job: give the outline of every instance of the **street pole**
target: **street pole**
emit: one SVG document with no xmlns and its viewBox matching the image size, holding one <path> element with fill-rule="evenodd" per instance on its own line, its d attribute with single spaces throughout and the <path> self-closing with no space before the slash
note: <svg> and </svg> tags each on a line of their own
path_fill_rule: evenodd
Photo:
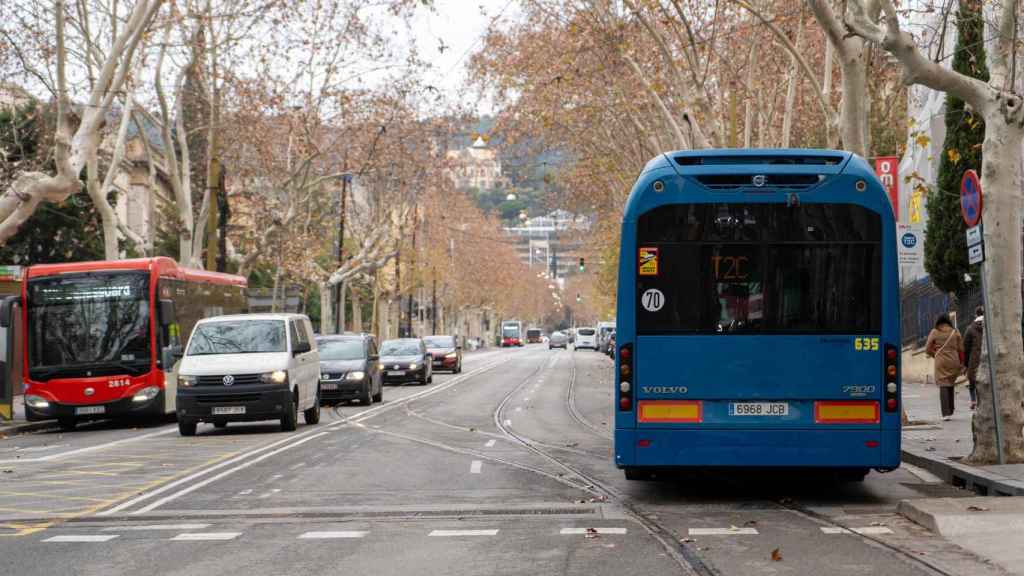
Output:
<svg viewBox="0 0 1024 576">
<path fill-rule="evenodd" d="M 435 270 L 433 275 L 432 292 L 432 334 L 437 334 L 437 283 L 436 272 Z"/>
<path fill-rule="evenodd" d="M 340 270 L 344 261 L 343 244 L 344 242 L 346 211 L 347 185 L 351 177 L 348 173 L 342 175 L 342 181 L 338 235 L 337 265 Z M 344 332 L 344 327 L 342 324 L 342 306 L 344 306 L 342 288 L 339 282 L 334 288 L 334 293 L 335 307 L 337 311 L 335 315 L 337 327 L 336 333 L 340 334 Z"/>
<path fill-rule="evenodd" d="M 992 346 L 991 331 L 991 321 L 986 321 L 983 329 L 988 350 L 988 366 L 996 441 L 998 462 L 1001 466 L 1004 462 L 1001 428 L 994 357 L 994 350 Z M 982 293 L 984 312 L 985 317 L 991 318 L 991 310 L 989 306 L 987 284 L 984 266 L 984 262 L 979 264 L 982 284 Z"/>
</svg>

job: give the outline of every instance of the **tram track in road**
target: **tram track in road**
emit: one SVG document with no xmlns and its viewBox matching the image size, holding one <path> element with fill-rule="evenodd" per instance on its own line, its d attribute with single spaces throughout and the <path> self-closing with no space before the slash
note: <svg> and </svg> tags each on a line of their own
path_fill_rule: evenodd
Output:
<svg viewBox="0 0 1024 576">
<path fill-rule="evenodd" d="M 601 438 L 609 441 L 613 439 L 612 435 L 606 430 L 594 424 L 585 418 L 579 410 L 576 404 L 577 365 L 575 352 L 571 355 L 572 359 L 570 371 L 570 377 L 567 389 L 566 398 L 567 407 L 571 417 L 584 428 L 590 432 Z"/>
</svg>

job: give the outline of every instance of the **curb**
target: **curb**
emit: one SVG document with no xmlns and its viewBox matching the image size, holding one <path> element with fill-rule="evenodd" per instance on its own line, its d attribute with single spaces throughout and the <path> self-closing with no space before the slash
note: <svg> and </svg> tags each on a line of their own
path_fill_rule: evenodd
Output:
<svg viewBox="0 0 1024 576">
<path fill-rule="evenodd" d="M 0 423 L 0 434 L 9 436 L 52 428 L 57 426 L 56 420 L 44 420 L 46 421 L 29 422 L 7 425 Z"/>
<path fill-rule="evenodd" d="M 981 496 L 1024 496 L 1024 481 L 1009 478 L 978 468 L 943 458 L 930 456 L 915 450 L 905 448 L 901 451 L 903 461 L 927 470 L 952 486 L 972 491 Z"/>
</svg>

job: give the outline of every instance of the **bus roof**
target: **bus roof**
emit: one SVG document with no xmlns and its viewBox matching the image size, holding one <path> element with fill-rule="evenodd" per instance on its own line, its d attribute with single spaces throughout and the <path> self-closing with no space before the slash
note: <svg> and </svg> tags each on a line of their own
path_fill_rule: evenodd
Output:
<svg viewBox="0 0 1024 576">
<path fill-rule="evenodd" d="M 225 285 L 247 286 L 247 279 L 241 276 L 180 267 L 173 259 L 166 257 L 145 258 L 118 260 L 62 263 L 33 265 L 28 268 L 25 275 L 26 279 L 42 277 L 68 273 L 125 270 L 156 270 L 160 276 Z"/>
<path fill-rule="evenodd" d="M 847 151 L 822 149 L 707 149 L 703 150 L 683 150 L 666 152 L 650 160 L 644 168 L 644 172 L 658 168 L 670 167 L 676 172 L 682 174 L 693 174 L 711 171 L 718 172 L 725 170 L 742 172 L 745 168 L 770 173 L 776 171 L 792 173 L 797 172 L 810 172 L 835 174 L 841 172 L 853 154 Z"/>
</svg>

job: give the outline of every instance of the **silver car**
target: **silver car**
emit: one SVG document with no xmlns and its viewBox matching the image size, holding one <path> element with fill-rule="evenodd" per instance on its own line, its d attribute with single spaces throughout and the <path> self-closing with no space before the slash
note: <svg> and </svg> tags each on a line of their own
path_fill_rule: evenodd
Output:
<svg viewBox="0 0 1024 576">
<path fill-rule="evenodd" d="M 562 332 L 553 332 L 549 338 L 548 342 L 549 350 L 551 349 L 558 348 L 567 349 L 569 341 L 568 336 Z"/>
</svg>

